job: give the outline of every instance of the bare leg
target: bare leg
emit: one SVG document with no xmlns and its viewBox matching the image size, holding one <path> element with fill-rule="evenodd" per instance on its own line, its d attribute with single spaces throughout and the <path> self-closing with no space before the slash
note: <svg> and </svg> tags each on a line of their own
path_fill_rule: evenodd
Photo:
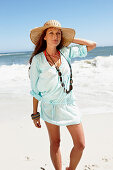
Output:
<svg viewBox="0 0 113 170">
<path fill-rule="evenodd" d="M 66 170 L 75 170 L 81 158 L 83 151 L 83 150 L 85 146 L 85 141 L 83 129 L 81 122 L 80 124 L 75 125 L 71 125 L 67 126 L 68 129 L 70 134 L 72 137 L 74 146 L 71 151 L 70 156 L 70 162 L 69 167 L 66 168 Z"/>
<path fill-rule="evenodd" d="M 50 154 L 52 162 L 55 168 L 55 170 L 61 170 L 62 168 L 61 158 L 60 147 L 60 127 L 56 125 L 51 124 L 47 122 L 45 122 L 48 130 L 50 142 Z"/>
</svg>

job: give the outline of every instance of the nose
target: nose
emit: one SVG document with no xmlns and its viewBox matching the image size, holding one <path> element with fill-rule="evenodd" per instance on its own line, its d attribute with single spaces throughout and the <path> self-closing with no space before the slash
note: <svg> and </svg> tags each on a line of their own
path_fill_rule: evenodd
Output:
<svg viewBox="0 0 113 170">
<path fill-rule="evenodd" d="M 58 36 L 56 32 L 54 35 L 54 39 L 57 40 L 58 38 Z"/>
</svg>

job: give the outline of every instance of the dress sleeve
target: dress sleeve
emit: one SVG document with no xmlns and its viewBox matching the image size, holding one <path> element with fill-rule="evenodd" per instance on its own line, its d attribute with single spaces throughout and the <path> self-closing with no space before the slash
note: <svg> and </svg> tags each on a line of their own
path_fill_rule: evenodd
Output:
<svg viewBox="0 0 113 170">
<path fill-rule="evenodd" d="M 32 60 L 32 61 L 29 73 L 31 85 L 31 89 L 30 94 L 38 100 L 40 101 L 42 99 L 41 92 L 39 92 L 37 88 L 37 84 L 39 77 L 40 72 L 38 67 L 39 63 L 38 65 L 38 61 L 35 55 Z"/>
<path fill-rule="evenodd" d="M 82 57 L 86 57 L 87 55 L 87 49 L 86 45 L 75 45 L 67 48 L 70 48 L 69 57 L 69 58 Z"/>
</svg>

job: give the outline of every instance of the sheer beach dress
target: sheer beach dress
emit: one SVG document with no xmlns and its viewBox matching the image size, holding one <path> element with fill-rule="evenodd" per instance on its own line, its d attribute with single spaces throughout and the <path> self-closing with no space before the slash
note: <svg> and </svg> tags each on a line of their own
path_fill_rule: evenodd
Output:
<svg viewBox="0 0 113 170">
<path fill-rule="evenodd" d="M 52 67 L 48 62 L 43 52 L 41 52 L 33 57 L 30 70 L 30 75 L 31 89 L 30 94 L 39 101 L 40 105 L 40 116 L 44 121 L 60 126 L 65 125 L 65 126 L 74 124 L 78 124 L 81 122 L 81 118 L 79 109 L 76 103 L 74 91 L 73 88 L 68 94 L 64 92 L 64 88 L 61 85 L 57 71 L 54 64 Z M 70 70 L 68 62 L 71 64 L 71 59 L 77 57 L 85 57 L 87 54 L 87 49 L 86 45 L 76 45 L 68 47 L 63 47 L 60 51 L 61 60 L 61 64 L 59 68 L 62 74 L 62 81 L 64 82 L 66 89 L 68 89 L 70 84 Z"/>
</svg>

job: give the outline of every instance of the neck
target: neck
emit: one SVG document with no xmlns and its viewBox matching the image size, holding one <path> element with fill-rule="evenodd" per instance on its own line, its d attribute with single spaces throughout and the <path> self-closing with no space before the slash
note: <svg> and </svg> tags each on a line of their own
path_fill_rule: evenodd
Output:
<svg viewBox="0 0 113 170">
<path fill-rule="evenodd" d="M 57 51 L 56 47 L 48 47 L 47 45 L 46 51 L 49 53 L 47 54 L 54 55 L 58 52 Z"/>
</svg>

